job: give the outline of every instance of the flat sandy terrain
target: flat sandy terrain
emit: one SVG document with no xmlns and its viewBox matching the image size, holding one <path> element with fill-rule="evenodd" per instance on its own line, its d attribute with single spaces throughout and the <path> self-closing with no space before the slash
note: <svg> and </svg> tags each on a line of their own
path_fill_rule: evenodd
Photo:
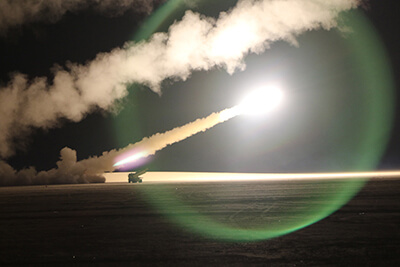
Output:
<svg viewBox="0 0 400 267">
<path fill-rule="evenodd" d="M 273 227 L 284 221 L 291 223 L 302 220 L 310 207 L 316 208 L 329 203 L 329 199 L 321 200 L 319 196 L 330 193 L 328 189 L 334 187 L 336 182 L 253 182 L 247 183 L 241 182 L 146 184 L 110 183 L 102 184 L 14 187 L 0 188 L 0 265 L 79 265 L 83 266 L 92 265 L 146 265 L 173 266 L 180 265 L 201 266 L 212 265 L 239 266 L 243 265 L 284 266 L 400 266 L 400 179 L 373 179 L 346 205 L 328 217 L 300 230 L 272 239 L 257 241 L 220 240 L 217 232 L 214 236 L 195 231 L 196 227 L 206 222 L 199 219 L 198 214 L 228 227 L 241 229 Z"/>
</svg>

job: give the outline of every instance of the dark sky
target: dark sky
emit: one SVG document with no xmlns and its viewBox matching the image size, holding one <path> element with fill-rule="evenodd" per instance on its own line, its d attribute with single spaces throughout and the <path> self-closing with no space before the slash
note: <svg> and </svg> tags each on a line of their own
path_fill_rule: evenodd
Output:
<svg viewBox="0 0 400 267">
<path fill-rule="evenodd" d="M 392 126 L 393 127 L 390 140 L 383 158 L 381 162 L 381 167 L 383 168 L 398 169 L 400 165 L 400 94 L 399 88 L 400 84 L 400 53 L 398 48 L 400 44 L 400 37 L 397 33 L 399 29 L 396 23 L 396 17 L 400 9 L 400 3 L 397 1 L 392 1 L 389 0 L 385 1 L 371 1 L 369 10 L 366 13 L 368 17 L 376 28 L 383 42 L 390 61 L 395 84 L 395 104 L 396 102 L 394 120 Z"/>
<path fill-rule="evenodd" d="M 315 31 L 298 36 L 299 48 L 282 41 L 273 44 L 263 55 L 251 55 L 246 58 L 247 70 L 230 75 L 223 69 L 194 72 L 186 82 L 167 80 L 162 83 L 162 96 L 157 95 L 145 86 L 136 84 L 129 86 L 129 95 L 116 104 L 115 112 L 99 111 L 90 114 L 79 123 L 64 121 L 57 128 L 45 130 L 37 129 L 23 140 L 24 146 L 19 148 L 16 155 L 6 160 L 15 168 L 19 169 L 33 165 L 39 170 L 52 169 L 59 157 L 59 150 L 66 146 L 77 150 L 79 160 L 116 148 L 121 148 L 158 132 L 163 132 L 209 114 L 235 105 L 247 89 L 263 83 L 278 82 L 283 87 L 287 98 L 282 106 L 267 117 L 250 117 L 240 116 L 163 150 L 152 157 L 148 165 L 151 170 L 252 172 L 365 170 L 376 166 L 361 163 L 368 148 L 362 147 L 363 129 L 367 129 L 368 117 L 364 112 L 369 100 L 360 100 L 365 94 L 357 76 L 357 67 L 351 59 L 352 55 L 344 36 L 335 31 Z M 0 36 L 0 85 L 6 85 L 12 72 L 18 71 L 26 74 L 31 78 L 44 75 L 51 79 L 50 70 L 54 64 L 64 65 L 68 61 L 84 64 L 101 52 L 107 52 L 137 37 L 137 31 L 146 19 L 146 15 L 129 10 L 121 16 L 109 17 L 89 9 L 64 15 L 57 23 L 36 22 L 10 29 L 6 35 Z M 399 90 L 400 55 L 398 49 L 400 44 L 396 21 L 400 8 L 399 1 L 370 1 L 366 10 L 362 11 L 370 21 L 381 39 L 389 59 L 389 67 L 392 71 L 395 84 L 395 91 Z M 395 110 L 389 142 L 377 167 L 382 169 L 398 169 L 400 165 L 400 120 L 399 97 L 394 95 Z M 198 9 L 210 16 L 227 7 L 235 1 L 226 1 L 225 4 L 199 4 Z M 178 19 L 182 11 L 178 8 L 166 20 L 159 30 L 167 28 L 170 21 Z"/>
</svg>

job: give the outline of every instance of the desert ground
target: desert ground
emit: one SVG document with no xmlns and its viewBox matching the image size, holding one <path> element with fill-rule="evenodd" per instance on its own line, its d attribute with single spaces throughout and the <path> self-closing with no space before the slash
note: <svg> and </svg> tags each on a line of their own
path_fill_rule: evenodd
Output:
<svg viewBox="0 0 400 267">
<path fill-rule="evenodd" d="M 240 266 L 244 265 L 277 266 L 400 266 L 400 179 L 375 178 L 370 180 L 354 198 L 331 215 L 302 229 L 270 239 L 257 241 L 220 238 L 219 233 L 207 234 L 193 229 L 204 221 L 199 220 L 198 214 L 233 228 L 267 228 L 280 220 L 301 221 L 306 212 L 299 212 L 311 202 L 316 206 L 330 199 L 322 200 L 316 197 L 327 193 L 327 188 L 334 188 L 336 181 L 312 182 L 275 181 L 187 183 L 147 183 L 137 184 L 119 183 L 6 187 L 0 188 L 0 265 L 36 265 L 119 266 L 123 265 L 194 266 Z"/>
</svg>

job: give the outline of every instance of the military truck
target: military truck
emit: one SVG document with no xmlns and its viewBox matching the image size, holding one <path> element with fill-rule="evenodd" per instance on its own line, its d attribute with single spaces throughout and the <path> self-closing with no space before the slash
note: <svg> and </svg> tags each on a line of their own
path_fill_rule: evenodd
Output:
<svg viewBox="0 0 400 267">
<path fill-rule="evenodd" d="M 143 179 L 139 176 L 147 172 L 147 169 L 145 169 L 143 170 L 131 173 L 128 174 L 128 183 L 142 183 Z"/>
</svg>

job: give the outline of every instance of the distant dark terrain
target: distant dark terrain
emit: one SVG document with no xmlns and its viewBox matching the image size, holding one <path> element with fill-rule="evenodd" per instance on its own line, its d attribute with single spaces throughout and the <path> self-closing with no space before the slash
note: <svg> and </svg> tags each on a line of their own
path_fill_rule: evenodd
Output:
<svg viewBox="0 0 400 267">
<path fill-rule="evenodd" d="M 147 192 L 165 189 L 198 208 L 203 212 L 223 222 L 229 219 L 240 217 L 241 205 L 247 205 L 251 210 L 255 207 L 270 206 L 271 210 L 263 208 L 263 216 L 276 216 L 279 205 L 296 204 L 296 198 L 278 201 L 273 205 L 259 201 L 263 199 L 279 199 L 279 195 L 272 198 L 268 192 L 269 188 L 274 188 L 273 192 L 292 193 L 302 188 L 302 182 L 201 183 L 163 184 L 128 184 L 122 183 L 50 186 L 6 187 L 0 188 L 0 265 L 82 265 L 149 265 L 170 266 L 183 265 L 200 266 L 215 265 L 238 266 L 244 265 L 283 266 L 400 266 L 400 179 L 372 179 L 349 203 L 325 219 L 295 232 L 268 240 L 253 242 L 222 241 L 212 237 L 203 236 L 177 225 L 153 208 Z M 171 207 L 171 212 L 179 213 L 180 209 L 174 210 L 173 202 L 164 195 L 155 193 L 154 197 Z M 212 192 L 222 192 L 218 198 L 212 198 Z M 245 203 L 240 199 L 248 193 Z M 248 219 L 249 225 L 255 221 Z M 248 201 L 257 198 L 257 202 Z"/>
</svg>

